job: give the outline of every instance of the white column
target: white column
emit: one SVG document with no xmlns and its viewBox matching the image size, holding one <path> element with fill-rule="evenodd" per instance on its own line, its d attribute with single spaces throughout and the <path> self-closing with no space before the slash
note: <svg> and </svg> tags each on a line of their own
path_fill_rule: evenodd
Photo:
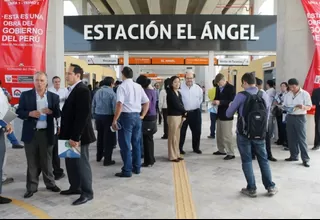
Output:
<svg viewBox="0 0 320 220">
<path fill-rule="evenodd" d="M 124 51 L 124 55 L 123 60 L 124 58 L 124 64 L 122 65 L 126 66 L 129 66 L 129 52 L 128 51 Z"/>
<path fill-rule="evenodd" d="M 213 79 L 215 78 L 216 74 L 214 63 L 214 51 L 209 51 L 209 65 L 207 69 L 206 67 L 205 76 L 205 82 L 206 96 L 206 100 L 207 98 L 208 90 L 212 88 L 213 87 L 212 82 Z"/>
<path fill-rule="evenodd" d="M 277 71 L 277 85 L 284 81 L 287 81 L 291 78 L 295 78 L 299 80 L 302 87 L 306 77 L 313 57 L 314 49 L 314 44 L 303 7 L 300 0 L 280 0 L 275 2 L 277 6 L 277 61 L 276 65 Z M 308 143 L 313 145 L 314 131 L 314 123 L 313 116 L 308 115 L 307 131 Z"/>
<path fill-rule="evenodd" d="M 46 63 L 46 71 L 48 75 L 49 86 L 53 85 L 51 80 L 54 76 L 58 76 L 62 79 L 61 82 L 61 86 L 64 86 L 65 82 L 64 66 L 64 23 L 63 19 L 64 13 L 63 6 L 64 8 L 63 0 L 49 0 L 49 11 L 48 15 L 47 36 L 47 40 Z"/>
</svg>

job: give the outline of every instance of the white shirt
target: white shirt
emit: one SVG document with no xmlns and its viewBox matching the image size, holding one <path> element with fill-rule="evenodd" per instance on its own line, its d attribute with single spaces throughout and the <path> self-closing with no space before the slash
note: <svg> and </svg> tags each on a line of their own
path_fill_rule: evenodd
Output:
<svg viewBox="0 0 320 220">
<path fill-rule="evenodd" d="M 166 101 L 167 94 L 165 89 L 163 89 L 160 91 L 159 98 L 159 109 L 167 109 L 167 99 Z"/>
<path fill-rule="evenodd" d="M 41 97 L 36 91 L 36 99 L 37 107 L 37 111 L 41 112 L 42 109 L 47 108 L 48 108 L 47 92 L 45 93 L 43 97 Z M 46 119 L 47 115 L 43 114 L 42 113 L 42 117 L 45 117 L 45 120 L 40 120 L 41 116 L 40 117 L 37 122 L 36 128 L 39 129 L 46 129 L 47 127 L 47 121 Z"/>
<path fill-rule="evenodd" d="M 182 96 L 182 100 L 185 108 L 187 111 L 199 109 L 203 101 L 203 90 L 197 84 L 193 84 L 190 88 L 185 84 L 187 83 L 182 83 L 180 91 Z"/>
<path fill-rule="evenodd" d="M 127 79 L 122 82 L 122 84 L 118 86 L 117 93 L 117 102 L 121 102 L 123 105 L 122 112 L 131 113 L 140 113 L 142 109 L 141 105 L 146 103 L 149 102 L 149 99 L 141 86 L 133 81 L 132 79 Z"/>
<path fill-rule="evenodd" d="M 271 107 L 275 99 L 276 95 L 276 90 L 273 88 L 269 88 L 271 89 L 266 90 L 266 92 L 269 97 L 269 103 Z"/>
<path fill-rule="evenodd" d="M 75 84 L 70 87 L 69 86 L 68 93 L 68 97 L 72 91 L 76 86 L 77 85 L 83 81 L 81 80 L 79 80 L 79 81 L 75 83 Z"/>
<path fill-rule="evenodd" d="M 8 102 L 8 98 L 7 97 L 4 93 L 2 89 L 0 87 L 0 119 L 3 119 L 9 109 L 10 105 Z"/>
<path fill-rule="evenodd" d="M 289 107 L 289 108 L 297 106 L 297 105 L 312 106 L 312 103 L 311 98 L 309 93 L 301 88 L 300 88 L 299 92 L 295 95 L 291 91 L 286 94 L 284 98 L 284 103 L 283 103 L 285 107 Z M 288 114 L 291 115 L 306 115 L 308 111 L 300 109 L 297 109 L 291 113 Z"/>
<path fill-rule="evenodd" d="M 67 88 L 60 88 L 57 90 L 53 87 L 52 87 L 47 90 L 59 96 L 60 102 L 60 109 L 62 110 L 64 103 L 68 96 L 69 92 Z"/>
</svg>

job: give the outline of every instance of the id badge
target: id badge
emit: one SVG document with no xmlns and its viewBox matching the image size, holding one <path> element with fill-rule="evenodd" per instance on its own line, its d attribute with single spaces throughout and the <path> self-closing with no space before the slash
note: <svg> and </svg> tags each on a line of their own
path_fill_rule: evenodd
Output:
<svg viewBox="0 0 320 220">
<path fill-rule="evenodd" d="M 39 118 L 39 121 L 46 121 L 47 119 L 47 115 L 45 114 L 41 114 Z"/>
</svg>

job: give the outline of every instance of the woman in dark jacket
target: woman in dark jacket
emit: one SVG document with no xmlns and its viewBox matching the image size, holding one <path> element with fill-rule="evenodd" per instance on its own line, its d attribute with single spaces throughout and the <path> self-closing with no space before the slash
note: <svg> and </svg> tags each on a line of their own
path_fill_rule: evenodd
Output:
<svg viewBox="0 0 320 220">
<path fill-rule="evenodd" d="M 145 76 L 143 75 L 142 75 L 137 78 L 136 82 L 142 86 L 144 90 L 150 101 L 148 113 L 146 115 L 143 120 L 142 127 L 142 137 L 144 156 L 144 162 L 141 167 L 149 167 L 153 166 L 156 161 L 155 162 L 154 151 L 154 139 L 153 135 L 157 132 L 157 117 L 156 106 L 157 96 L 156 92 L 151 86 L 151 80 Z"/>
<path fill-rule="evenodd" d="M 182 101 L 182 97 L 179 91 L 180 87 L 180 77 L 174 76 L 170 78 L 169 88 L 167 90 L 167 110 L 168 114 L 167 118 L 168 122 L 168 150 L 169 160 L 173 162 L 179 162 L 184 159 L 180 155 L 179 145 L 180 139 L 180 130 L 183 122 L 187 113 L 185 109 Z"/>
</svg>

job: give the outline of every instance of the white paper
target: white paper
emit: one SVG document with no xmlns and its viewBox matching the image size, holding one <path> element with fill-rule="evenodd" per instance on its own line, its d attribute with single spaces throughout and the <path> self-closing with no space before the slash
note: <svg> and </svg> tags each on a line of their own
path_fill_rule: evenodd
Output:
<svg viewBox="0 0 320 220">
<path fill-rule="evenodd" d="M 4 117 L 3 120 L 4 121 L 7 123 L 11 123 L 13 120 L 17 118 L 17 114 L 10 108 L 9 108 Z"/>
</svg>

